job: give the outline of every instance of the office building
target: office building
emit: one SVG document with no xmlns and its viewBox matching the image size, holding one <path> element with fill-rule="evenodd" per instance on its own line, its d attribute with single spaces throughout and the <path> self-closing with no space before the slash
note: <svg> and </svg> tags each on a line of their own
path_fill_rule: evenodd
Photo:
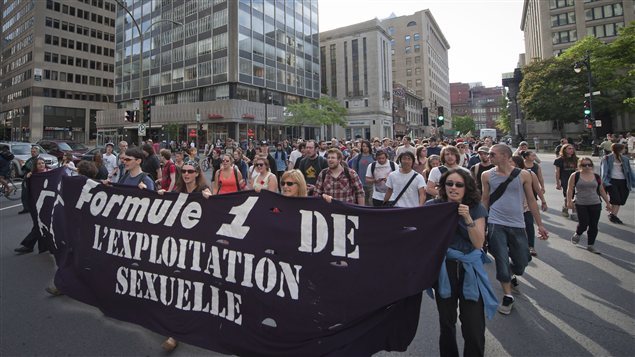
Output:
<svg viewBox="0 0 635 357">
<path fill-rule="evenodd" d="M 497 121 L 500 119 L 501 110 L 504 104 L 505 92 L 504 87 L 485 87 L 480 83 L 467 84 L 458 82 L 460 83 L 450 83 L 451 93 L 451 111 L 453 115 L 466 116 L 470 117 L 474 120 L 477 133 L 480 129 L 487 128 L 496 128 Z"/>
<path fill-rule="evenodd" d="M 71 139 L 78 142 L 87 143 L 94 141 L 97 135 L 95 120 L 96 112 L 113 106 L 115 38 L 115 3 L 111 1 L 95 0 L 62 1 L 44 0 L 3 0 L 1 5 L 2 17 L 0 60 L 0 121 L 5 129 L 2 133 L 4 139 L 21 140 L 34 142 L 43 138 L 52 139 Z"/>
<path fill-rule="evenodd" d="M 146 137 L 162 140 L 193 140 L 198 135 L 200 143 L 231 138 L 242 141 L 248 138 L 276 140 L 292 136 L 319 137 L 319 127 L 294 128 L 286 126 L 284 120 L 284 105 L 319 97 L 319 49 L 317 0 L 213 0 L 205 1 L 129 0 L 126 5 L 132 16 L 119 7 L 116 18 L 115 85 L 115 99 L 119 109 L 99 113 L 99 131 L 109 137 L 121 137 L 137 142 L 139 122 L 124 122 L 125 112 L 144 106 L 137 103 L 141 97 L 151 102 L 151 114 Z M 142 42 L 134 21 L 141 25 Z M 145 116 L 141 112 L 136 119 L 140 121 Z"/>
<path fill-rule="evenodd" d="M 396 17 L 394 15 L 381 21 L 392 38 L 391 43 L 393 81 L 404 84 L 408 88 L 414 90 L 415 94 L 423 99 L 423 106 L 428 108 L 430 121 L 436 122 L 439 107 L 443 107 L 445 116 L 445 129 L 451 129 L 450 94 L 448 51 L 450 46 L 439 26 L 436 22 L 430 10 L 426 9 L 410 15 Z"/>
<path fill-rule="evenodd" d="M 575 44 L 577 40 L 591 35 L 606 43 L 613 41 L 618 36 L 618 29 L 635 20 L 634 2 L 630 0 L 575 0 L 525 0 L 522 13 L 520 29 L 524 32 L 525 42 L 525 49 L 524 62 L 520 63 L 521 67 L 536 60 L 545 59 L 556 56 Z M 537 122 L 529 120 L 522 124 L 529 136 L 557 140 L 558 129 L 551 121 Z M 633 129 L 624 116 L 605 123 L 605 129 L 609 131 L 620 131 Z M 583 125 L 573 124 L 566 124 L 565 133 L 578 133 L 584 130 Z M 511 77 L 507 76 L 507 83 L 510 83 Z M 516 93 L 512 93 L 510 88 L 510 94 L 513 98 Z M 519 82 L 511 85 L 518 87 Z"/>
<path fill-rule="evenodd" d="M 337 99 L 348 111 L 346 128 L 335 126 L 329 129 L 327 135 L 342 138 L 352 139 L 357 138 L 370 139 L 374 137 L 393 137 L 392 91 L 393 87 L 390 58 L 390 37 L 379 20 L 376 19 L 320 33 L 321 73 L 321 83 L 322 93 Z"/>
<path fill-rule="evenodd" d="M 412 138 L 421 137 L 427 137 L 431 136 L 431 125 L 424 123 L 424 112 L 423 101 L 421 97 L 416 95 L 414 90 L 407 87 L 399 83 L 393 82 L 393 116 L 395 137 L 401 137 L 407 135 Z"/>
</svg>

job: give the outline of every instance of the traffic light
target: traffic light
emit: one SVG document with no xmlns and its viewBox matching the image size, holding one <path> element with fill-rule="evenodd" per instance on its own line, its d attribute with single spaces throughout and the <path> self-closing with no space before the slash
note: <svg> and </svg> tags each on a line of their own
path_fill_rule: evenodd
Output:
<svg viewBox="0 0 635 357">
<path fill-rule="evenodd" d="M 136 111 L 132 110 L 127 110 L 125 113 L 125 121 L 130 122 L 136 122 Z"/>
<path fill-rule="evenodd" d="M 143 115 L 144 113 L 143 120 L 145 122 L 147 122 L 151 120 L 151 103 L 152 103 L 150 99 L 144 99 L 143 102 Z"/>
<path fill-rule="evenodd" d="M 589 101 L 588 99 L 584 101 L 584 116 L 585 120 L 590 120 L 591 118 L 591 106 L 590 99 Z"/>
<path fill-rule="evenodd" d="M 423 125 L 425 126 L 429 126 L 429 112 L 427 107 L 424 107 L 423 110 Z"/>
<path fill-rule="evenodd" d="M 440 127 L 444 125 L 444 108 L 442 107 L 438 107 L 438 111 L 437 126 Z"/>
</svg>

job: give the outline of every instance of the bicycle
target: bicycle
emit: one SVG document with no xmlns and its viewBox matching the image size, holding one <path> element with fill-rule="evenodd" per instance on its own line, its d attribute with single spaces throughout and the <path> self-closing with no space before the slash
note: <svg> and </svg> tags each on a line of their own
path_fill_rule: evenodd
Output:
<svg viewBox="0 0 635 357">
<path fill-rule="evenodd" d="M 18 194 L 18 188 L 10 177 L 6 177 L 5 180 L 7 184 L 0 183 L 0 194 L 10 200 L 15 201 L 13 200 L 18 200 L 22 197 Z"/>
</svg>

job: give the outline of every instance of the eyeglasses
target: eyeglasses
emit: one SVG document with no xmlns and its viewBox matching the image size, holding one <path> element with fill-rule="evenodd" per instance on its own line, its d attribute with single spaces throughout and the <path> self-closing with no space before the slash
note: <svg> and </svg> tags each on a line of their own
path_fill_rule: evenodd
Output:
<svg viewBox="0 0 635 357">
<path fill-rule="evenodd" d="M 223 163 L 229 163 L 232 161 L 228 160 L 222 160 Z"/>
<path fill-rule="evenodd" d="M 296 182 L 282 181 L 281 182 L 281 186 L 286 186 L 290 187 L 297 184 Z"/>
<path fill-rule="evenodd" d="M 193 174 L 197 172 L 196 170 L 190 169 L 182 169 L 182 171 L 181 169 L 182 173 Z"/>
<path fill-rule="evenodd" d="M 586 168 L 590 167 L 593 167 L 593 164 L 582 164 L 579 166 L 584 167 L 588 167 Z"/>
<path fill-rule="evenodd" d="M 124 162 L 128 162 L 135 159 L 133 158 L 129 158 L 125 157 L 127 158 L 122 158 L 122 160 L 126 161 Z"/>
<path fill-rule="evenodd" d="M 459 182 L 450 181 L 446 181 L 445 184 L 446 187 L 454 187 L 461 188 L 465 187 L 465 183 Z"/>
<path fill-rule="evenodd" d="M 255 166 L 259 167 L 263 167 L 265 165 L 262 163 L 256 163 Z"/>
</svg>

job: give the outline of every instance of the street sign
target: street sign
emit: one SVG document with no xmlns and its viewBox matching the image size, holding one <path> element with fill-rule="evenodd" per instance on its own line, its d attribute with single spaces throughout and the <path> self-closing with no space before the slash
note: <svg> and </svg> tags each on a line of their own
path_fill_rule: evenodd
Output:
<svg viewBox="0 0 635 357">
<path fill-rule="evenodd" d="M 144 123 L 140 123 L 138 127 L 138 136 L 146 136 L 146 125 Z"/>
<path fill-rule="evenodd" d="M 598 127 L 602 127 L 602 121 L 600 120 L 595 120 L 595 126 Z"/>
<path fill-rule="evenodd" d="M 601 95 L 601 91 L 594 91 L 592 94 L 595 96 Z M 589 93 L 585 93 L 584 97 L 585 96 L 586 97 L 590 97 L 590 94 Z"/>
<path fill-rule="evenodd" d="M 197 123 L 201 121 L 201 117 L 200 113 L 196 113 L 196 121 Z"/>
<path fill-rule="evenodd" d="M 135 100 L 133 103 L 133 110 L 139 110 L 139 104 L 140 106 L 139 100 Z"/>
</svg>

